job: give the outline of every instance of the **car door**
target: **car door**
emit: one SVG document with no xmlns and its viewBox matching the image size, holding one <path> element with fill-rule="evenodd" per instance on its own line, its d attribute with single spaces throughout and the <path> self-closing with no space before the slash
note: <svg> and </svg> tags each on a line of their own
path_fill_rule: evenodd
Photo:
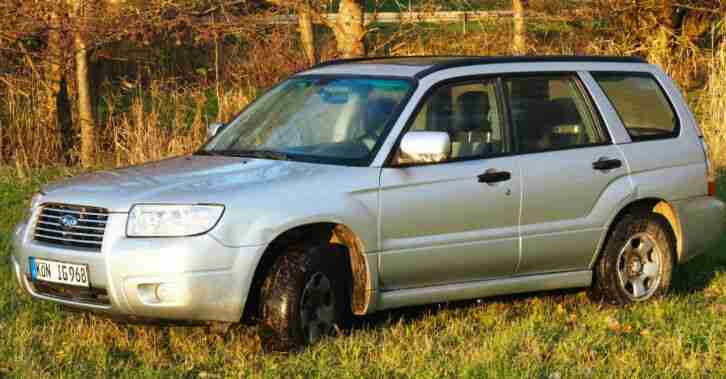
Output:
<svg viewBox="0 0 726 379">
<path fill-rule="evenodd" d="M 602 217 L 596 214 L 601 197 L 606 196 L 608 187 L 617 180 L 627 181 L 627 171 L 621 151 L 614 145 L 590 101 L 576 73 L 522 74 L 503 78 L 503 86 L 521 166 L 523 187 L 521 225 L 520 230 L 522 241 L 521 259 L 517 269 L 517 275 L 587 269 L 591 261 L 605 227 Z"/>
<path fill-rule="evenodd" d="M 380 194 L 381 236 L 380 272 L 381 286 L 385 289 L 411 288 L 510 276 L 513 272 L 518 259 L 518 222 L 521 181 L 517 159 L 511 155 L 510 137 L 504 121 L 497 81 L 492 78 L 439 85 L 430 91 L 421 103 L 408 127 L 410 131 L 436 131 L 449 133 L 452 143 L 452 153 L 444 162 L 416 165 L 395 165 L 382 169 Z"/>
</svg>

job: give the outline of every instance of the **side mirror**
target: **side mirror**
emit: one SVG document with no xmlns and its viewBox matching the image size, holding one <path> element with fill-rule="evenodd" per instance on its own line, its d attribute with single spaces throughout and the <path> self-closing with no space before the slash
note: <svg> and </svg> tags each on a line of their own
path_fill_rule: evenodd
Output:
<svg viewBox="0 0 726 379">
<path fill-rule="evenodd" d="M 220 123 L 212 123 L 207 126 L 207 135 L 208 139 L 210 139 L 218 134 L 225 126 L 224 124 Z"/>
<path fill-rule="evenodd" d="M 397 162 L 398 164 L 433 163 L 441 162 L 449 158 L 451 151 L 451 142 L 449 134 L 445 132 L 416 131 L 409 132 L 404 135 L 400 145 Z"/>
</svg>

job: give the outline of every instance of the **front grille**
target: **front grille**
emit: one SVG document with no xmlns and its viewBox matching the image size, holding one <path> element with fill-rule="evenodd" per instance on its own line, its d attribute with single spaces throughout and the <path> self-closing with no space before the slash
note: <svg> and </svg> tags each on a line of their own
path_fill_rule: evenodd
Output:
<svg viewBox="0 0 726 379">
<path fill-rule="evenodd" d="M 101 208 L 60 204 L 44 204 L 36 224 L 34 237 L 35 241 L 58 246 L 84 249 L 94 251 L 100 251 L 108 218 L 108 211 Z"/>
<path fill-rule="evenodd" d="M 85 288 L 75 287 L 58 284 L 35 281 L 33 285 L 36 293 L 54 298 L 88 304 L 99 305 L 110 305 L 110 303 L 106 289 Z"/>
</svg>

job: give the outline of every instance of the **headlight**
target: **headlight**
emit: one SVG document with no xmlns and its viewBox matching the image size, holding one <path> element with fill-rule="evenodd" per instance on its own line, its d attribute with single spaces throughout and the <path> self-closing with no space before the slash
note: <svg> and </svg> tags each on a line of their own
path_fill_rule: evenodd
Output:
<svg viewBox="0 0 726 379">
<path fill-rule="evenodd" d="M 128 237 L 174 237 L 200 235 L 210 231 L 218 222 L 224 211 L 224 207 L 220 205 L 162 205 L 140 204 L 132 207 L 127 224 L 126 233 Z"/>
</svg>

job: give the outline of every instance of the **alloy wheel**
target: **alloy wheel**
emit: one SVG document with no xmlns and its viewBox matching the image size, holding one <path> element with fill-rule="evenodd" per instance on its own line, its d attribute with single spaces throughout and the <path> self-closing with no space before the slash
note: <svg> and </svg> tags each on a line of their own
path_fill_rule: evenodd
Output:
<svg viewBox="0 0 726 379">
<path fill-rule="evenodd" d="M 629 239 L 619 254 L 617 262 L 617 271 L 618 277 L 621 287 L 629 298 L 634 301 L 644 301 L 651 297 L 658 289 L 661 279 L 662 256 L 663 257 L 662 251 L 654 239 L 646 233 L 637 233 Z"/>
<path fill-rule="evenodd" d="M 327 276 L 320 272 L 317 272 L 310 277 L 303 290 L 300 306 L 300 317 L 303 334 L 307 342 L 311 344 L 324 336 L 332 334 L 334 328 L 336 311 L 335 295 L 330 281 Z"/>
</svg>

